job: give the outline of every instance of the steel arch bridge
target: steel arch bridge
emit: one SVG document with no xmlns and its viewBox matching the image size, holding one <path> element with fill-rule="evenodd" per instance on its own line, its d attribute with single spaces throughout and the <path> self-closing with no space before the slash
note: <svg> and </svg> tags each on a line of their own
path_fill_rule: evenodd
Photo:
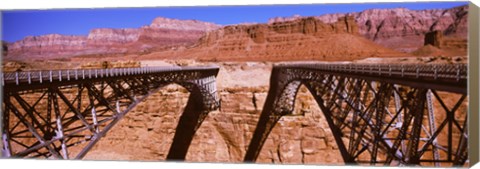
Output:
<svg viewBox="0 0 480 169">
<path fill-rule="evenodd" d="M 467 124 L 467 64 L 426 65 L 368 64 L 285 64 L 274 66 L 271 75 L 269 92 L 258 123 L 244 158 L 244 162 L 255 162 L 270 132 L 281 117 L 292 114 L 297 93 L 302 85 L 306 87 L 313 96 L 325 117 L 334 137 L 341 155 L 346 164 L 397 165 L 461 166 L 467 162 L 468 155 L 467 146 L 468 139 Z"/>
<path fill-rule="evenodd" d="M 175 132 L 174 140 L 167 158 L 180 160 L 184 159 L 194 134 L 209 112 L 219 107 L 219 99 L 216 92 L 216 78 L 219 68 L 213 65 L 212 67 L 157 67 L 65 70 L 2 73 L 0 77 L 3 89 L 2 120 L 2 157 L 46 158 L 63 159 L 80 159 L 123 117 L 140 102 L 164 86 L 174 83 L 185 87 L 190 93 L 186 107 L 177 127 L 181 127 L 183 133 Z"/>
</svg>

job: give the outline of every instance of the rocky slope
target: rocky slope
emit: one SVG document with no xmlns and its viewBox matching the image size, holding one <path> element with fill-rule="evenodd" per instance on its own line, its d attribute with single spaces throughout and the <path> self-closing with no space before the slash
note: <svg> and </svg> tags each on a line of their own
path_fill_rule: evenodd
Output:
<svg viewBox="0 0 480 169">
<path fill-rule="evenodd" d="M 360 12 L 347 13 L 329 14 L 314 17 L 327 23 L 333 23 L 339 18 L 346 16 L 351 16 L 355 18 L 355 21 L 358 25 L 359 33 L 363 36 L 381 45 L 403 51 L 411 51 L 422 46 L 424 34 L 431 31 L 439 30 L 445 35 L 466 39 L 468 31 L 467 17 L 468 11 L 468 5 L 467 5 L 446 9 L 416 10 L 410 10 L 405 8 L 383 9 L 370 9 Z M 269 23 L 298 20 L 306 17 L 296 16 L 283 18 L 279 17 L 270 19 Z"/>
<path fill-rule="evenodd" d="M 410 53 L 417 56 L 467 56 L 467 51 L 468 43 L 467 39 L 449 36 L 444 36 L 441 31 L 433 31 L 425 34 L 424 42 L 424 46 Z"/>
<path fill-rule="evenodd" d="M 353 17 L 344 17 L 338 18 L 336 22 L 330 23 L 325 23 L 318 19 L 310 17 L 291 21 L 277 22 L 266 24 L 238 25 L 228 26 L 218 30 L 209 32 L 199 40 L 199 42 L 193 48 L 158 52 L 147 55 L 141 56 L 141 58 L 158 59 L 166 58 L 170 59 L 179 55 L 184 58 L 188 58 L 211 61 L 276 61 L 301 60 L 319 60 L 328 61 L 351 60 L 371 57 L 400 56 L 404 54 L 381 46 L 357 34 L 359 29 Z"/>
<path fill-rule="evenodd" d="M 219 28 L 220 26 L 215 24 L 193 20 L 178 20 L 159 17 L 153 20 L 152 24 L 136 29 L 119 29 L 101 28 L 91 30 L 87 36 L 74 36 L 53 34 L 38 36 L 29 36 L 8 46 L 8 54 L 6 59 L 17 59 L 19 60 L 32 58 L 37 59 L 66 57 L 78 55 L 103 54 L 113 53 L 146 52 L 152 50 L 180 45 L 188 45 L 197 41 L 205 32 Z"/>
</svg>

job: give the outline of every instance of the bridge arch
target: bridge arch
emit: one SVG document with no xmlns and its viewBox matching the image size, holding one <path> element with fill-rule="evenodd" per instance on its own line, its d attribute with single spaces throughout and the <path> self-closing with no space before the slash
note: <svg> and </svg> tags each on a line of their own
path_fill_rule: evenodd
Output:
<svg viewBox="0 0 480 169">
<path fill-rule="evenodd" d="M 460 112 L 466 110 L 465 106 L 466 90 L 465 75 L 466 69 L 459 69 L 457 64 L 457 84 L 451 83 L 449 78 L 437 78 L 437 73 L 446 70 L 438 69 L 437 65 L 430 66 L 406 65 L 408 69 L 398 66 L 398 72 L 391 70 L 395 66 L 385 65 L 374 66 L 368 65 L 306 65 L 278 66 L 273 68 L 268 96 L 253 137 L 244 159 L 247 163 L 255 161 L 270 131 L 281 116 L 291 113 L 291 107 L 295 100 L 291 96 L 295 96 L 300 85 L 305 85 L 315 98 L 329 125 L 345 163 L 354 164 L 364 163 L 390 165 L 433 165 L 437 166 L 464 165 L 466 158 L 466 143 L 468 138 L 464 135 L 457 137 L 452 135 L 466 133 L 466 112 Z M 441 96 L 440 92 L 450 93 L 459 96 L 447 106 L 445 100 L 449 97 Z M 423 85 L 429 83 L 433 84 L 437 81 L 446 81 L 443 86 L 435 85 Z M 409 77 L 394 79 L 407 73 L 406 70 L 413 71 Z M 429 77 L 419 78 L 421 76 L 429 76 L 435 74 L 431 81 L 423 81 Z M 455 70 L 455 65 L 446 66 L 447 70 Z M 442 113 L 444 117 L 436 118 L 436 112 Z M 438 144 L 436 140 L 445 140 L 449 141 Z M 437 101 L 435 108 L 433 101 Z M 445 75 L 452 72 L 446 71 Z M 382 73 L 382 69 L 388 71 Z M 425 74 L 419 74 L 422 70 Z M 453 119 L 454 115 L 458 120 Z M 448 123 L 453 123 L 446 127 Z M 454 122 L 456 127 L 452 127 Z"/>
<path fill-rule="evenodd" d="M 177 154 L 176 159 L 182 159 L 188 148 L 191 138 L 209 111 L 219 108 L 215 80 L 219 67 L 212 68 L 193 68 L 181 69 L 149 68 L 81 70 L 81 75 L 78 70 L 67 70 L 50 72 L 26 72 L 3 75 L 2 81 L 4 85 L 3 124 L 2 138 L 4 143 L 2 154 L 7 157 L 39 157 L 68 159 L 73 158 L 80 159 L 121 119 L 140 102 L 167 84 L 177 84 L 187 89 L 190 93 L 188 104 L 182 117 L 188 121 L 195 121 L 194 125 L 179 121 L 185 131 L 189 131 L 191 135 L 176 136 L 177 140 L 187 141 L 188 144 L 182 144 L 174 143 L 170 151 Z M 7 77 L 14 77 L 12 80 Z"/>
</svg>

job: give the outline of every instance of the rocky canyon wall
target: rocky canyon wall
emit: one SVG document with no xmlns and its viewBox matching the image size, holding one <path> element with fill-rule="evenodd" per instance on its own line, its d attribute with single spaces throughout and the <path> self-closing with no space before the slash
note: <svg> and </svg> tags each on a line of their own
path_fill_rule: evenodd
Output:
<svg viewBox="0 0 480 169">
<path fill-rule="evenodd" d="M 327 23 L 312 17 L 290 21 L 278 22 L 267 24 L 234 25 L 224 27 L 218 30 L 209 32 L 199 40 L 198 44 L 191 48 L 185 50 L 165 51 L 142 56 L 141 58 L 155 59 L 171 59 L 178 55 L 184 58 L 201 60 L 206 61 L 281 61 L 304 60 L 341 61 L 360 59 L 368 57 L 402 56 L 403 53 L 383 47 L 359 35 L 358 34 L 358 26 L 355 22 L 353 17 L 339 17 L 335 23 Z"/>
<path fill-rule="evenodd" d="M 8 45 L 8 54 L 4 59 L 14 59 L 18 60 L 33 59 L 43 59 L 67 57 L 78 55 L 101 54 L 136 52 L 145 52 L 151 50 L 179 45 L 189 45 L 195 43 L 205 32 L 219 28 L 220 26 L 216 24 L 192 20 L 179 20 L 158 17 L 150 25 L 139 28 L 123 29 L 100 28 L 91 30 L 87 36 L 74 36 L 54 34 L 27 37 L 21 40 Z"/>
<path fill-rule="evenodd" d="M 346 16 L 350 16 L 354 17 L 355 21 L 358 25 L 359 34 L 375 42 L 384 46 L 402 51 L 412 51 L 422 46 L 424 34 L 428 32 L 437 30 L 442 32 L 442 34 L 459 38 L 467 39 L 468 31 L 467 17 L 468 13 L 468 5 L 446 9 L 416 10 L 410 10 L 405 8 L 383 9 L 369 9 L 361 12 L 329 14 L 314 17 L 326 23 L 332 23 L 337 21 L 337 19 Z M 270 23 L 298 20 L 305 17 L 297 16 L 291 17 L 279 17 L 270 19 L 269 22 Z"/>
</svg>

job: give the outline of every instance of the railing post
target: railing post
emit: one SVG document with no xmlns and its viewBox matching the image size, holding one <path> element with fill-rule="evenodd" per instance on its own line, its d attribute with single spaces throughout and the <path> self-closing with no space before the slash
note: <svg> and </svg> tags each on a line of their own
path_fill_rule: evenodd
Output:
<svg viewBox="0 0 480 169">
<path fill-rule="evenodd" d="M 49 79 L 51 83 L 53 81 L 52 74 L 52 70 L 49 70 Z"/>
<path fill-rule="evenodd" d="M 404 65 L 402 63 L 401 68 L 401 76 L 404 77 Z"/>
<path fill-rule="evenodd" d="M 31 84 L 31 72 L 29 72 L 27 73 L 28 79 L 28 83 Z"/>
<path fill-rule="evenodd" d="M 59 81 L 62 81 L 62 75 L 61 70 L 58 71 Z"/>
<path fill-rule="evenodd" d="M 70 70 L 67 70 L 67 80 L 70 81 Z"/>
<path fill-rule="evenodd" d="M 389 67 L 389 76 L 392 76 L 392 69 L 390 64 Z"/>
<path fill-rule="evenodd" d="M 16 72 L 15 73 L 16 84 L 19 85 L 18 71 Z"/>
<path fill-rule="evenodd" d="M 41 84 L 43 81 L 42 72 L 41 70 L 39 73 L 39 80 Z"/>
<path fill-rule="evenodd" d="M 417 64 L 416 67 L 416 78 L 419 78 L 419 68 Z"/>
</svg>

